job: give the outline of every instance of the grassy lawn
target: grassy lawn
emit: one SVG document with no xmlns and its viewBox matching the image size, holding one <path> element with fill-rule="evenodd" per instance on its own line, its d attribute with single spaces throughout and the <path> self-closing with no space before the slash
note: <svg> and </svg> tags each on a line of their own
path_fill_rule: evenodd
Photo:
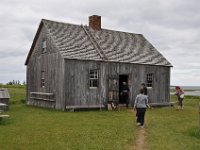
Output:
<svg viewBox="0 0 200 150">
<path fill-rule="evenodd" d="M 155 109 L 148 111 L 147 115 L 146 140 L 146 146 L 150 150 L 199 150 L 200 148 L 200 135 L 198 131 L 198 104 L 200 100 L 200 98 L 198 97 L 187 96 L 184 100 L 184 110 L 182 111 L 178 111 L 174 108 L 165 108 Z M 172 95 L 172 99 L 174 100 L 177 98 L 173 96 Z"/>
<path fill-rule="evenodd" d="M 95 149 L 104 150 L 117 150 L 128 149 L 133 143 L 135 136 L 135 132 L 136 128 L 133 124 L 133 114 L 125 110 L 117 112 L 103 111 L 62 112 L 48 109 L 44 109 L 26 106 L 27 105 L 23 104 L 25 97 L 25 88 L 8 88 L 11 96 L 11 101 L 10 110 L 5 113 L 10 115 L 10 118 L 5 120 L 1 121 L 0 126 L 0 150 L 33 150 L 45 149 L 52 150 L 58 149 L 61 150 L 97 150 Z"/>
<path fill-rule="evenodd" d="M 128 150 L 136 144 L 134 142 L 138 133 L 138 128 L 134 123 L 135 121 L 134 114 L 126 110 L 116 111 L 91 111 L 69 112 L 65 112 L 39 108 L 27 106 L 24 104 L 25 100 L 25 87 L 17 87 L 13 88 L 12 86 L 8 87 L 11 97 L 9 111 L 5 113 L 10 115 L 10 118 L 2 120 L 0 123 L 0 150 L 40 150 L 38 149 L 47 150 L 56 150 L 54 149 L 65 150 Z M 184 111 L 176 111 L 175 108 L 155 108 L 147 111 L 145 131 L 146 138 L 145 143 L 146 148 L 150 150 L 200 150 L 200 134 L 198 134 L 198 110 L 197 108 L 200 98 L 189 96 L 184 99 Z M 173 101 L 177 99 L 172 96 Z"/>
</svg>

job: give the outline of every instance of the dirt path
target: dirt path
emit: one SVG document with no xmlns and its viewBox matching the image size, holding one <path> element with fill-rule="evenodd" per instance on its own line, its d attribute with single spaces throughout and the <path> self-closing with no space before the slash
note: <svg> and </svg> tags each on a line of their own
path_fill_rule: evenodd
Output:
<svg viewBox="0 0 200 150">
<path fill-rule="evenodd" d="M 143 128 L 139 128 L 138 131 L 139 129 L 136 141 L 136 145 L 134 149 L 137 150 L 144 150 L 145 136 L 145 129 Z"/>
<path fill-rule="evenodd" d="M 135 144 L 133 148 L 130 150 L 145 150 L 145 128 L 142 128 L 138 127 L 138 132 L 136 138 Z M 129 111 L 135 113 L 131 110 L 129 110 Z"/>
</svg>

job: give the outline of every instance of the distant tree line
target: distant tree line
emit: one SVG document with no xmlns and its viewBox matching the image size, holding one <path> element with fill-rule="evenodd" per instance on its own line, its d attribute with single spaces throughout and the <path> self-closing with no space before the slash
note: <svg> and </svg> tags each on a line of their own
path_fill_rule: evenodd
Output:
<svg viewBox="0 0 200 150">
<path fill-rule="evenodd" d="M 22 83 L 18 80 L 11 80 L 13 81 L 9 81 L 9 82 L 5 84 L 8 85 L 26 85 L 26 82 L 24 80 Z"/>
</svg>

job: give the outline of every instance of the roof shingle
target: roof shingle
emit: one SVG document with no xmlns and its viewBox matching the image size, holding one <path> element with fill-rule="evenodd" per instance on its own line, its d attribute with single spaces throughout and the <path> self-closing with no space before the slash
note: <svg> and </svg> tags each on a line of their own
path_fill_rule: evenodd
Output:
<svg viewBox="0 0 200 150">
<path fill-rule="evenodd" d="M 61 54 L 65 58 L 73 59 L 92 60 L 98 60 L 109 61 L 130 63 L 145 64 L 153 65 L 172 66 L 170 62 L 160 53 L 153 47 L 153 45 L 146 40 L 143 35 L 105 29 L 102 29 L 99 31 L 94 30 L 86 26 L 70 24 L 46 20 L 43 19 L 42 21 L 47 28 Z"/>
</svg>

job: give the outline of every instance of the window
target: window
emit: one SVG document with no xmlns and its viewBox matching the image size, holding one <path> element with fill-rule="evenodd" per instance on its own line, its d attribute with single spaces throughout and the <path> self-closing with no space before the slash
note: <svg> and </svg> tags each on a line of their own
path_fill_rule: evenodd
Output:
<svg viewBox="0 0 200 150">
<path fill-rule="evenodd" d="M 46 53 L 46 41 L 47 40 L 43 41 L 42 46 L 42 53 Z"/>
<path fill-rule="evenodd" d="M 152 87 L 153 85 L 153 75 L 154 74 L 150 73 L 148 74 L 147 75 L 147 87 Z"/>
<path fill-rule="evenodd" d="M 41 87 L 43 87 L 44 89 L 45 85 L 45 71 L 42 71 L 41 74 Z"/>
<path fill-rule="evenodd" d="M 89 79 L 89 83 L 90 85 L 88 86 L 93 87 L 98 87 L 98 70 L 90 70 Z"/>
</svg>

